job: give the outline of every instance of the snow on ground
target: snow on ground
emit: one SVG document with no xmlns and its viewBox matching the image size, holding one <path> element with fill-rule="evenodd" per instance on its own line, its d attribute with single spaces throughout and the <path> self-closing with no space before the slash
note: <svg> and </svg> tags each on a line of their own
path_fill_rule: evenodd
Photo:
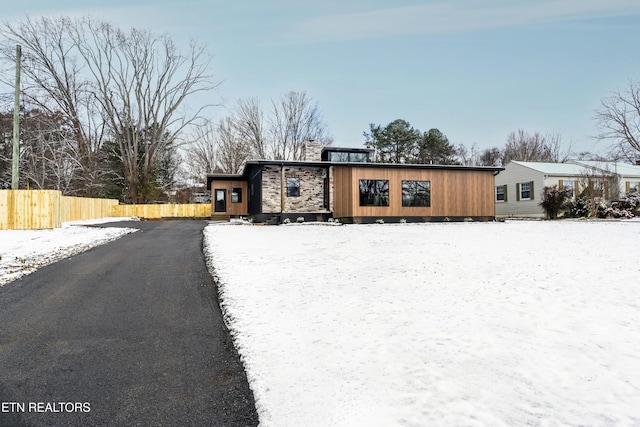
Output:
<svg viewBox="0 0 640 427">
<path fill-rule="evenodd" d="M 18 278 L 31 273 L 39 268 L 68 257 L 85 251 L 91 248 L 108 242 L 135 231 L 137 229 L 111 227 L 105 228 L 89 227 L 85 225 L 100 224 L 113 221 L 130 220 L 132 218 L 106 218 L 94 220 L 63 223 L 62 228 L 46 230 L 0 230 L 0 287 Z"/>
<path fill-rule="evenodd" d="M 205 249 L 219 283 L 223 307 L 253 390 L 262 427 L 273 426 L 623 426 L 640 425 L 640 297 L 640 222 L 508 221 L 504 223 L 470 223 L 355 225 L 339 227 L 242 227 L 211 225 L 205 229 Z"/>
</svg>

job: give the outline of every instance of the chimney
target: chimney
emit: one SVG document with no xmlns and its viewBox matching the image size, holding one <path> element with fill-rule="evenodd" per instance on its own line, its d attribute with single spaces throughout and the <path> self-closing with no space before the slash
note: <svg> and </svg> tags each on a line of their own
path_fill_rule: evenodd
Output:
<svg viewBox="0 0 640 427">
<path fill-rule="evenodd" d="M 309 140 L 304 143 L 304 153 L 302 157 L 304 161 L 313 162 L 317 162 L 321 161 L 321 154 L 323 145 L 321 143 Z"/>
</svg>

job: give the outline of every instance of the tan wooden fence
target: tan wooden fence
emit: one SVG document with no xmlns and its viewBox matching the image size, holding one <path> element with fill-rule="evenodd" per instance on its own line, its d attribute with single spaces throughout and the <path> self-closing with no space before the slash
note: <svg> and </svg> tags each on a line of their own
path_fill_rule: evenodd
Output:
<svg viewBox="0 0 640 427">
<path fill-rule="evenodd" d="M 60 191 L 46 190 L 0 190 L 0 229 L 47 229 L 61 227 L 60 208 L 60 203 L 61 195 Z"/>
<path fill-rule="evenodd" d="M 211 217 L 211 204 L 175 204 L 119 205 L 117 200 L 111 199 L 88 198 L 64 196 L 57 190 L 0 190 L 0 230 L 7 229 L 49 229 L 61 227 L 62 222 L 109 217 L 141 217 L 149 219 L 184 217 L 207 218 Z"/>
<path fill-rule="evenodd" d="M 149 219 L 172 218 L 184 217 L 195 218 L 211 218 L 211 204 L 137 204 L 135 205 L 118 205 L 114 206 L 111 216 L 118 217 L 139 217 Z"/>
</svg>

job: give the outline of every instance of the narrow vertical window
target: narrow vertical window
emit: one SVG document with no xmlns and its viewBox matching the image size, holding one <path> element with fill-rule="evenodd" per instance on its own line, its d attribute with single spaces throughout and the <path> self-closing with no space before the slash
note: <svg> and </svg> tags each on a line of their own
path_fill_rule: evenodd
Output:
<svg viewBox="0 0 640 427">
<path fill-rule="evenodd" d="M 286 185 L 287 197 L 299 197 L 300 195 L 300 179 L 298 178 L 287 178 L 286 181 Z"/>
<path fill-rule="evenodd" d="M 242 201 L 242 189 L 240 188 L 232 188 L 231 197 L 231 202 L 234 203 L 241 203 Z"/>
</svg>

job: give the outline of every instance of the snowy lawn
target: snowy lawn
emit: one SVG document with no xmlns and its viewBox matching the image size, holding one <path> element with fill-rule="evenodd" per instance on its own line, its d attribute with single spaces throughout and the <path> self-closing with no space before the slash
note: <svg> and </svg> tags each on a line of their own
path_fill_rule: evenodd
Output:
<svg viewBox="0 0 640 427">
<path fill-rule="evenodd" d="M 62 228 L 47 230 L 0 230 L 0 287 L 18 278 L 31 273 L 41 267 L 87 250 L 95 246 L 106 243 L 137 230 L 130 228 L 96 228 L 84 226 L 90 224 L 103 223 L 113 221 L 128 220 L 132 218 L 107 218 L 94 220 L 63 223 Z"/>
<path fill-rule="evenodd" d="M 298 225 L 274 227 L 211 225 L 205 229 L 205 249 L 220 283 L 221 301 L 256 399 L 261 426 L 639 426 L 640 421 L 640 222 L 560 222 L 508 221 L 504 223 L 471 223 L 356 225 L 337 227 Z"/>
</svg>

